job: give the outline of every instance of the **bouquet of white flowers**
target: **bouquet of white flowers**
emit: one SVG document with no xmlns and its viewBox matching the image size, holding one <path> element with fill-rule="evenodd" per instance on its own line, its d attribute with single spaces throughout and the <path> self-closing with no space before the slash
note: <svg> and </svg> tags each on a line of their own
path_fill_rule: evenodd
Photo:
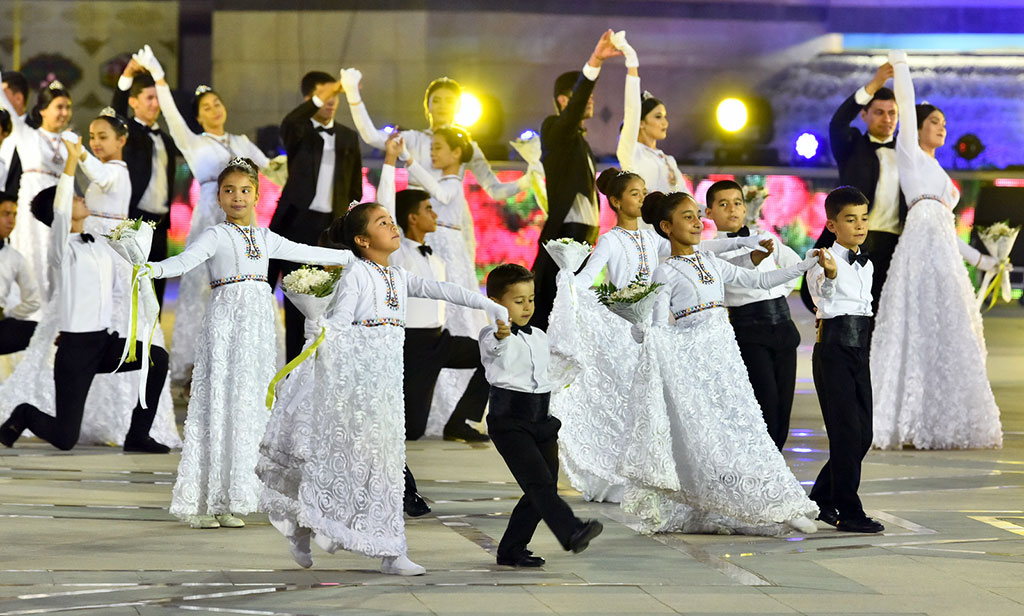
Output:
<svg viewBox="0 0 1024 616">
<path fill-rule="evenodd" d="M 599 301 L 617 315 L 636 325 L 649 324 L 655 300 L 660 288 L 665 285 L 658 283 L 643 283 L 639 276 L 626 287 L 619 289 L 610 283 L 606 283 L 597 288 L 597 293 Z"/>
<path fill-rule="evenodd" d="M 128 219 L 121 222 L 112 229 L 110 233 L 105 235 L 111 248 L 119 255 L 131 264 L 136 266 L 144 264 L 148 259 L 152 244 L 153 232 L 156 223 L 140 219 Z"/>
<path fill-rule="evenodd" d="M 543 167 L 541 160 L 541 152 L 540 135 L 533 133 L 526 139 L 521 138 L 508 142 L 528 164 L 527 174 L 531 175 L 530 182 L 538 204 L 546 214 L 548 210 L 548 203 Z"/>
<path fill-rule="evenodd" d="M 328 270 L 319 267 L 302 266 L 282 278 L 282 288 L 286 296 L 303 314 L 306 320 L 306 328 L 307 346 L 302 352 L 277 373 L 268 387 L 266 402 L 268 410 L 272 408 L 277 384 L 299 365 L 313 354 L 325 337 L 325 330 L 320 322 L 332 300 L 342 273 L 341 267 Z"/>
<path fill-rule="evenodd" d="M 747 206 L 747 211 L 744 222 L 745 226 L 757 227 L 758 223 L 761 218 L 761 211 L 765 201 L 769 194 L 765 186 L 753 185 L 748 184 L 743 186 L 743 198 Z"/>
<path fill-rule="evenodd" d="M 1012 293 L 1009 274 L 1009 257 L 1021 227 L 1011 227 L 1007 220 L 987 226 L 978 228 L 978 235 L 989 254 L 999 262 L 999 266 L 985 273 L 977 297 L 979 310 L 984 303 L 987 297 L 991 295 L 989 310 L 995 303 L 1000 295 L 1004 301 L 1011 301 Z"/>
<path fill-rule="evenodd" d="M 577 271 L 590 253 L 591 247 L 588 243 L 576 241 L 570 238 L 560 238 L 555 240 L 550 240 L 544 244 L 544 248 L 549 254 L 561 270 L 573 273 Z"/>
</svg>

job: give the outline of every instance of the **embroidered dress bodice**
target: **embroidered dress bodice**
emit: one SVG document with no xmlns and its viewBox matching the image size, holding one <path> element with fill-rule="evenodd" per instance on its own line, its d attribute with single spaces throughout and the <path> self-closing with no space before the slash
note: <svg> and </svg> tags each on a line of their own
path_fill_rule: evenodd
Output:
<svg viewBox="0 0 1024 616">
<path fill-rule="evenodd" d="M 647 284 L 661 260 L 670 254 L 669 242 L 652 231 L 643 229 L 632 231 L 616 226 L 600 237 L 584 268 L 576 277 L 578 284 L 585 286 L 590 286 L 604 267 L 608 268 L 607 280 L 619 288 L 627 286 L 638 276 Z"/>
</svg>

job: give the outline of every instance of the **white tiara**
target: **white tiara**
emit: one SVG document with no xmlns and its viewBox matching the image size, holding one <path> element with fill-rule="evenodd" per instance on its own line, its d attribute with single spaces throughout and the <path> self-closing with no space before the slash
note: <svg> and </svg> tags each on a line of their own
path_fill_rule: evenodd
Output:
<svg viewBox="0 0 1024 616">
<path fill-rule="evenodd" d="M 107 106 L 100 111 L 99 116 L 112 118 L 119 119 L 117 114 L 115 110 L 111 107 Z"/>
<path fill-rule="evenodd" d="M 255 170 L 249 162 L 245 158 L 239 157 L 235 157 L 229 162 L 228 167 L 237 167 L 241 168 L 245 170 L 249 173 L 255 173 Z"/>
<path fill-rule="evenodd" d="M 360 200 L 352 200 L 349 205 L 348 207 L 348 211 L 350 211 L 360 204 Z"/>
<path fill-rule="evenodd" d="M 204 84 L 199 86 L 195 90 L 194 95 L 197 97 L 203 94 L 213 91 L 213 88 Z"/>
<path fill-rule="evenodd" d="M 649 91 L 645 90 L 644 90 L 642 94 L 642 99 L 645 100 L 655 98 Z"/>
<path fill-rule="evenodd" d="M 52 90 L 64 90 L 65 88 L 63 84 L 57 79 L 55 79 L 48 84 L 47 89 Z"/>
<path fill-rule="evenodd" d="M 617 177 L 620 177 L 626 175 L 633 175 L 633 173 L 629 171 L 625 170 L 621 170 L 617 172 Z"/>
</svg>

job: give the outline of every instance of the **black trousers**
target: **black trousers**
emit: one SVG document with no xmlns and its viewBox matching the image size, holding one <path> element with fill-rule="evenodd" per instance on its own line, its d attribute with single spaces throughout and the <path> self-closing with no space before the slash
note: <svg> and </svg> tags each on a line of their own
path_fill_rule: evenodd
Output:
<svg viewBox="0 0 1024 616">
<path fill-rule="evenodd" d="M 58 340 L 54 366 L 54 377 L 56 389 L 56 416 L 51 416 L 29 405 L 21 405 L 25 427 L 60 450 L 71 450 L 78 441 L 86 399 L 95 374 L 136 371 L 140 369 L 143 341 L 136 342 L 136 351 L 140 360 L 117 367 L 126 340 L 113 332 L 99 331 L 82 333 L 61 332 Z M 148 377 L 145 395 L 148 408 L 143 409 L 141 403 L 136 404 L 126 436 L 126 442 L 145 440 L 148 436 L 159 402 L 160 393 L 166 380 L 168 365 L 168 354 L 162 347 L 151 346 L 152 363 Z"/>
<path fill-rule="evenodd" d="M 318 245 L 320 234 L 332 223 L 332 213 L 305 211 L 296 214 L 290 221 L 286 229 L 277 232 L 286 238 L 296 242 L 312 245 Z M 287 361 L 292 360 L 301 353 L 305 343 L 305 318 L 299 309 L 285 297 L 284 304 L 286 337 L 285 341 Z M 273 291 L 280 279 L 302 266 L 302 264 L 287 261 L 271 260 L 268 267 L 268 281 Z"/>
<path fill-rule="evenodd" d="M 445 427 L 464 424 L 467 419 L 481 421 L 487 403 L 489 389 L 481 362 L 478 342 L 469 337 L 453 336 L 443 328 L 407 328 L 405 333 L 404 362 L 405 368 L 403 380 L 407 440 L 416 440 L 424 436 L 434 391 L 440 370 L 446 368 L 475 370 L 467 386 Z"/>
<path fill-rule="evenodd" d="M 167 258 L 168 246 L 168 234 L 170 226 L 170 214 L 162 215 L 157 215 L 140 211 L 141 216 L 144 220 L 156 223 L 153 235 L 152 245 L 149 257 L 149 261 L 158 261 Z M 166 279 L 161 278 L 153 280 L 156 295 L 161 307 L 166 285 Z"/>
<path fill-rule="evenodd" d="M 869 346 L 856 347 L 819 341 L 814 347 L 812 358 L 813 376 L 829 442 L 829 459 L 820 471 L 809 496 L 824 510 L 837 509 L 840 519 L 861 520 L 865 515 L 858 493 L 862 461 L 870 448 L 872 440 L 872 395 L 869 359 Z"/>
<path fill-rule="evenodd" d="M 558 267 L 551 258 L 540 242 L 537 255 L 532 270 L 535 276 L 535 310 L 531 320 L 532 324 L 546 330 L 556 291 L 556 276 L 558 272 Z M 568 237 L 580 242 L 584 241 L 594 244 L 600 228 L 577 223 L 563 223 L 558 234 L 553 237 L 556 239 Z"/>
<path fill-rule="evenodd" d="M 557 495 L 558 459 L 557 433 L 561 425 L 559 420 L 546 414 L 550 394 L 531 394 L 492 387 L 490 393 L 491 410 L 487 418 L 488 431 L 492 441 L 524 493 L 513 510 L 506 530 L 498 546 L 498 557 L 512 557 L 525 551 L 540 520 L 545 522 L 565 549 L 569 549 L 569 538 L 582 524 L 565 501 Z"/>
<path fill-rule="evenodd" d="M 899 239 L 899 234 L 877 231 L 869 231 L 861 249 L 866 250 L 873 267 L 872 292 L 872 308 L 873 314 L 877 314 L 881 295 L 893 254 Z"/>
<path fill-rule="evenodd" d="M 36 321 L 23 320 L 12 318 L 0 319 L 0 355 L 3 355 L 24 350 L 28 345 L 37 325 Z"/>
<path fill-rule="evenodd" d="M 800 335 L 789 315 L 788 305 L 784 297 L 729 309 L 730 317 L 743 361 L 747 368 L 748 377 L 759 405 L 770 436 L 781 452 L 788 437 L 795 387 L 797 357 Z"/>
</svg>

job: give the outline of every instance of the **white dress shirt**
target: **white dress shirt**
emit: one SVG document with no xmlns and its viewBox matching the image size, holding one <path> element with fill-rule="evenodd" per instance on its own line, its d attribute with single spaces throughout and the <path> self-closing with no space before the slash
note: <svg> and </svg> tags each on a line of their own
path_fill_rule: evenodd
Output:
<svg viewBox="0 0 1024 616">
<path fill-rule="evenodd" d="M 782 243 L 776 236 L 774 252 L 767 256 L 756 266 L 752 263 L 750 256 L 754 249 L 740 248 L 716 253 L 718 257 L 741 268 L 767 272 L 799 264 L 802 260 L 796 252 Z M 730 307 L 738 307 L 762 301 L 788 296 L 795 287 L 799 279 L 797 278 L 777 286 L 767 289 L 753 288 L 729 284 L 725 285 L 725 306 Z M 719 231 L 718 238 L 727 238 L 727 234 Z"/>
<path fill-rule="evenodd" d="M 455 284 L 422 278 L 397 266 L 384 267 L 364 259 L 359 259 L 346 268 L 337 291 L 338 298 L 328 320 L 337 326 L 353 325 L 370 327 L 386 325 L 404 327 L 407 314 L 409 297 L 428 298 L 484 310 L 491 309 L 495 304 L 479 293 L 474 293 Z"/>
<path fill-rule="evenodd" d="M 579 286 L 589 287 L 604 268 L 608 268 L 607 280 L 619 288 L 628 286 L 639 274 L 645 283 L 650 282 L 651 276 L 662 260 L 671 254 L 670 242 L 651 230 L 640 230 L 632 231 L 616 226 L 611 229 L 600 237 L 584 268 L 576 276 L 576 281 Z"/>
<path fill-rule="evenodd" d="M 318 131 L 318 135 L 322 138 L 324 144 L 316 182 L 316 189 L 309 207 L 311 211 L 326 213 L 332 213 L 334 176 L 336 161 L 336 140 L 334 135 L 324 131 Z M 333 129 L 335 125 L 333 119 L 324 125 L 314 118 L 310 118 L 311 122 L 315 128 Z M 320 100 L 314 96 L 314 105 Z M 316 106 L 322 107 L 322 103 Z"/>
<path fill-rule="evenodd" d="M 877 183 L 868 223 L 869 230 L 899 234 L 901 230 L 899 219 L 899 205 L 900 177 L 895 148 L 880 147 L 875 151 L 879 161 L 879 178 Z M 871 101 L 872 97 L 863 86 L 855 94 L 855 101 L 862 106 L 866 105 Z M 882 141 L 869 134 L 868 138 L 873 143 L 890 143 L 894 136 Z M 905 128 L 901 122 L 900 129 Z"/>
<path fill-rule="evenodd" d="M 425 255 L 418 249 L 425 244 L 403 237 L 399 249 L 390 256 L 389 263 L 394 266 L 398 266 L 410 273 L 426 280 L 445 281 L 446 277 L 445 265 L 442 259 L 432 254 Z M 423 298 L 409 297 L 406 314 L 406 328 L 436 328 L 443 327 L 445 320 L 445 302 Z"/>
<path fill-rule="evenodd" d="M 826 319 L 845 315 L 872 316 L 871 295 L 873 271 L 873 264 L 869 261 L 864 265 L 849 263 L 849 250 L 835 242 L 830 248 L 837 267 L 837 276 L 833 279 L 826 278 L 823 267 L 816 264 L 808 271 L 806 279 L 811 296 L 817 308 L 815 316 L 819 319 Z"/>
<path fill-rule="evenodd" d="M 111 330 L 113 287 L 117 282 L 114 273 L 113 253 L 103 236 L 94 236 L 93 242 L 84 242 L 80 233 L 71 233 L 71 217 L 74 182 L 73 176 L 62 174 L 58 181 L 54 202 L 54 214 L 50 247 L 51 266 L 56 270 L 57 291 L 53 298 L 59 302 L 59 323 L 61 332 L 91 332 Z"/>
<path fill-rule="evenodd" d="M 0 240 L 0 306 L 3 310 L 3 317 L 26 320 L 41 307 L 41 296 L 37 285 L 24 257 L 7 242 L 5 238 Z"/>
<path fill-rule="evenodd" d="M 150 180 L 143 193 L 138 204 L 139 209 L 148 213 L 160 216 L 168 213 L 169 188 L 167 178 L 168 153 L 163 138 L 156 132 L 147 133 L 153 144 Z M 156 122 L 151 126 L 147 126 L 136 117 L 133 121 L 137 122 L 148 129 L 154 131 L 159 130 L 159 126 Z"/>
<path fill-rule="evenodd" d="M 549 375 L 550 349 L 546 332 L 535 326 L 531 327 L 532 332 L 528 334 L 522 331 L 499 340 L 494 335 L 498 327 L 492 324 L 483 328 L 479 335 L 481 358 L 487 380 L 492 386 L 515 391 L 530 393 L 549 393 L 552 389 L 552 382 Z"/>
</svg>

